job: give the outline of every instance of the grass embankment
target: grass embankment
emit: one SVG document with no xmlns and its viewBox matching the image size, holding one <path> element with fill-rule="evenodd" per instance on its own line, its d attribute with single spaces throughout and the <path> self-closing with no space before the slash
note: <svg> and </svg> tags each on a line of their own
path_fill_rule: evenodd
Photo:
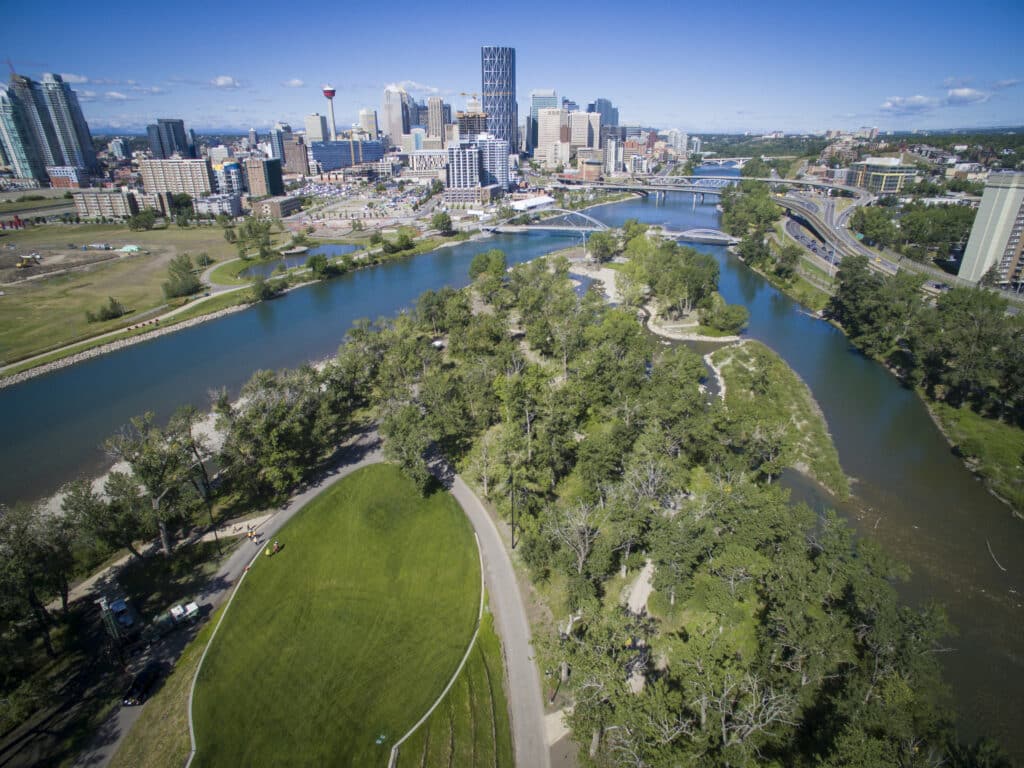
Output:
<svg viewBox="0 0 1024 768">
<path fill-rule="evenodd" d="M 204 649 L 210 638 L 223 609 L 218 609 L 181 655 L 172 672 L 145 705 L 138 720 L 125 737 L 109 764 L 109 768 L 137 768 L 142 765 L 151 768 L 181 768 L 185 763 L 191 748 L 188 719 L 188 702 L 192 681 Z"/>
<path fill-rule="evenodd" d="M 0 202 L 0 214 L 14 214 L 21 211 L 35 211 L 44 209 L 70 206 L 74 207 L 74 201 L 62 196 L 58 198 L 48 198 L 43 200 L 21 201 L 10 201 Z"/>
<path fill-rule="evenodd" d="M 485 610 L 476 644 L 461 674 L 445 698 L 431 716 L 400 748 L 398 764 L 399 768 L 446 768 L 450 766 L 474 766 L 496 768 L 513 765 L 510 725 L 503 682 L 503 659 L 500 642 L 494 630 L 492 613 Z"/>
<path fill-rule="evenodd" d="M 162 284 L 168 279 L 167 266 L 173 255 L 187 252 L 194 256 L 204 251 L 215 260 L 231 258 L 235 250 L 224 241 L 221 227 L 155 230 L 147 232 L 132 232 L 123 226 L 97 225 L 62 226 L 54 225 L 7 233 L 2 242 L 41 250 L 46 264 L 69 252 L 68 244 L 101 241 L 110 243 L 114 248 L 133 243 L 150 252 L 121 257 L 74 269 L 68 273 L 5 286 L 0 306 L 0 363 L 8 363 L 137 323 L 142 315 L 166 304 Z M 130 314 L 111 321 L 88 323 L 85 311 L 97 312 L 112 296 L 130 310 Z"/>
<path fill-rule="evenodd" d="M 986 418 L 965 407 L 956 408 L 940 401 L 927 400 L 922 393 L 923 399 L 937 419 L 948 440 L 963 457 L 970 468 L 983 478 L 992 491 L 1008 503 L 1017 517 L 1024 517 L 1024 430 L 997 420 Z"/>
<path fill-rule="evenodd" d="M 193 706 L 198 745 L 197 766 L 358 765 L 385 764 L 391 747 L 427 710 L 453 675 L 476 626 L 481 580 L 478 556 L 470 525 L 452 497 L 445 492 L 422 498 L 395 466 L 374 465 L 352 475 L 319 496 L 278 534 L 285 549 L 274 557 L 260 557 L 241 586 L 201 670 Z"/>
<path fill-rule="evenodd" d="M 727 346 L 712 353 L 711 359 L 721 372 L 726 388 L 726 405 L 741 417 L 746 416 L 769 436 L 774 435 L 779 438 L 781 455 L 778 463 L 807 473 L 840 498 L 849 496 L 849 481 L 843 472 L 824 419 L 808 388 L 775 352 L 759 342 L 748 341 L 740 345 Z"/>
</svg>

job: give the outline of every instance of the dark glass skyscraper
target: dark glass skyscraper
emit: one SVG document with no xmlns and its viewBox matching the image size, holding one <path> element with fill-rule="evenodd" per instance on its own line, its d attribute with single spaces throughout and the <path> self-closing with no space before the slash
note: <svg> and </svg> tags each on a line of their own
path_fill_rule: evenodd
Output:
<svg viewBox="0 0 1024 768">
<path fill-rule="evenodd" d="M 186 134 L 183 120 L 177 119 L 158 119 L 157 124 L 147 126 L 147 134 L 154 159 L 169 159 L 176 153 L 182 158 L 190 158 L 195 156 Z"/>
<path fill-rule="evenodd" d="M 601 114 L 601 123 L 602 127 L 606 126 L 617 127 L 619 123 L 619 115 L 618 110 L 609 99 L 599 98 L 587 106 L 587 113 L 593 113 L 595 112 Z"/>
<path fill-rule="evenodd" d="M 488 132 L 499 138 L 509 142 L 510 151 L 514 153 L 518 152 L 518 114 L 516 98 L 516 78 L 515 49 L 510 47 L 484 46 L 481 51 L 482 89 L 482 108 L 487 117 Z"/>
</svg>

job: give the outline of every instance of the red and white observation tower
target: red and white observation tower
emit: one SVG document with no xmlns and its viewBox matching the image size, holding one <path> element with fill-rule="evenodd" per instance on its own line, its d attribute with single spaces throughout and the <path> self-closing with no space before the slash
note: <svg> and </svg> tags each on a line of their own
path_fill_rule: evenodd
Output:
<svg viewBox="0 0 1024 768">
<path fill-rule="evenodd" d="M 336 136 L 335 119 L 333 104 L 333 99 L 337 91 L 330 85 L 325 85 L 322 90 L 323 94 L 328 101 L 328 114 L 330 138 L 332 142 L 337 140 Z"/>
</svg>

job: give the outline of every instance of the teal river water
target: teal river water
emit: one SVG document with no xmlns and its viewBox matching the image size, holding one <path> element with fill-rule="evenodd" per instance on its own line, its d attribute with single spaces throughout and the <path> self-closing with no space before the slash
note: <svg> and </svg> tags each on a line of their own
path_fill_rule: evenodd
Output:
<svg viewBox="0 0 1024 768">
<path fill-rule="evenodd" d="M 1024 674 L 1024 523 L 985 491 L 950 450 L 919 399 L 878 365 L 855 352 L 839 331 L 800 312 L 799 307 L 719 247 L 698 246 L 721 262 L 720 290 L 729 302 L 746 304 L 752 316 L 747 336 L 763 341 L 777 351 L 810 387 L 825 414 L 845 472 L 853 478 L 854 500 L 840 505 L 798 474 L 783 477 L 794 496 L 817 508 L 838 507 L 863 535 L 870 536 L 911 567 L 914 576 L 901 590 L 909 601 L 938 600 L 959 630 L 942 657 L 954 694 L 964 738 L 986 733 L 998 737 L 1017 758 L 1024 758 L 1024 734 L 1018 726 Z M 78 474 L 98 472 L 107 464 L 98 444 L 131 417 L 148 409 L 163 417 L 185 402 L 209 408 L 208 391 L 222 386 L 235 393 L 254 370 L 293 366 L 332 354 L 355 318 L 389 315 L 411 305 L 422 290 L 464 284 L 472 256 L 490 248 L 503 248 L 512 264 L 528 260 L 574 242 L 554 234 L 503 235 L 368 269 L 298 290 L 271 302 L 45 375 L 0 391 L 0 503 L 43 496 Z M 634 200 L 592 209 L 591 214 L 612 225 L 631 217 L 680 229 L 718 226 L 713 198 L 694 208 L 690 196 L 669 194 L 667 200 Z M 989 545 L 1006 571 L 999 569 L 988 552 Z"/>
</svg>

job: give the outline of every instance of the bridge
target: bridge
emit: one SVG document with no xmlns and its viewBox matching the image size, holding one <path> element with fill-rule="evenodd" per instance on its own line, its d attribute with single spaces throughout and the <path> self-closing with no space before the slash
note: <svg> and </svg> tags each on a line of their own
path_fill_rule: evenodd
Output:
<svg viewBox="0 0 1024 768">
<path fill-rule="evenodd" d="M 664 237 L 679 241 L 711 244 L 732 245 L 740 242 L 740 238 L 735 237 L 719 230 L 707 228 L 693 228 L 683 231 L 678 231 L 663 229 L 659 233 Z"/>
<path fill-rule="evenodd" d="M 733 164 L 738 168 L 742 168 L 752 157 L 728 157 L 724 158 L 712 157 L 704 157 L 702 154 L 701 163 L 703 165 L 714 165 L 721 166 L 729 164 Z"/>
<path fill-rule="evenodd" d="M 557 231 L 582 233 L 609 230 L 608 226 L 602 222 L 582 212 L 558 208 L 545 208 L 535 212 L 539 214 L 557 214 L 535 223 L 523 224 L 510 224 L 515 220 L 532 214 L 526 213 L 517 215 L 481 228 L 484 232 L 516 233 L 530 231 Z"/>
</svg>

